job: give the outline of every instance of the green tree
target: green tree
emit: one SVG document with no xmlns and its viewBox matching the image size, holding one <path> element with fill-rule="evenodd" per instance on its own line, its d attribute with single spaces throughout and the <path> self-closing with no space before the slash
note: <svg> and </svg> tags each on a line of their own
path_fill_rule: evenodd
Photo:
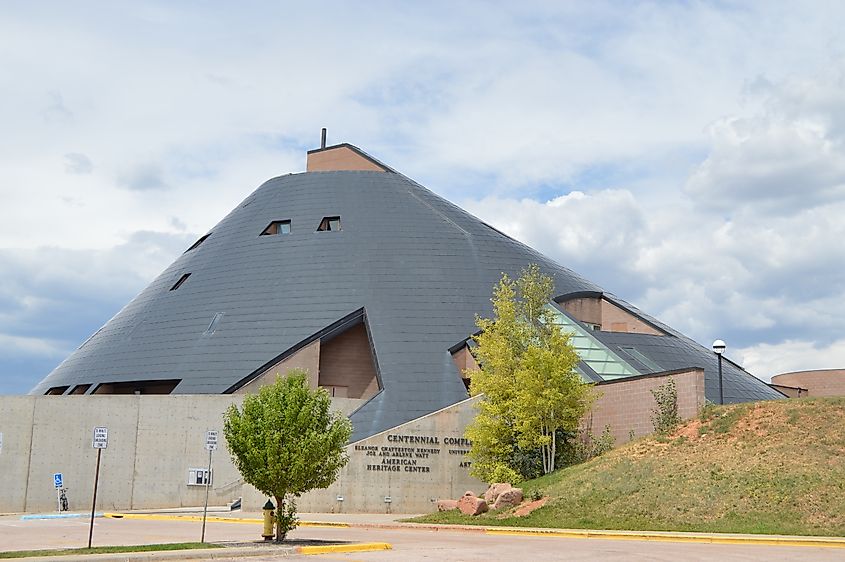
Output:
<svg viewBox="0 0 845 562">
<path fill-rule="evenodd" d="M 477 318 L 476 323 L 481 332 L 474 339 L 477 345 L 474 354 L 482 370 L 471 373 L 471 395 L 484 395 L 478 406 L 477 414 L 465 432 L 473 444 L 469 455 L 473 462 L 472 474 L 486 482 L 521 480 L 516 459 L 539 449 L 543 473 L 554 471 L 558 432 L 577 430 L 579 422 L 591 405 L 594 395 L 589 385 L 583 382 L 575 369 L 579 358 L 570 341 L 570 335 L 561 331 L 555 323 L 550 304 L 553 287 L 552 279 L 541 273 L 538 266 L 530 265 L 515 282 L 505 274 L 494 289 L 492 298 L 494 319 Z"/>
<path fill-rule="evenodd" d="M 327 392 L 321 389 L 315 391 L 308 388 L 306 371 L 294 369 L 285 377 L 278 376 L 274 384 L 262 387 L 257 394 L 245 396 L 241 410 L 235 405 L 230 406 L 224 416 L 224 432 L 232 459 L 245 481 L 263 493 L 275 499 L 277 508 L 276 542 L 283 541 L 288 532 L 296 527 L 295 498 L 312 489 L 327 487 L 336 480 L 339 470 L 349 461 L 343 448 L 353 432 L 351 423 L 343 414 L 330 412 L 331 400 Z"/>
</svg>

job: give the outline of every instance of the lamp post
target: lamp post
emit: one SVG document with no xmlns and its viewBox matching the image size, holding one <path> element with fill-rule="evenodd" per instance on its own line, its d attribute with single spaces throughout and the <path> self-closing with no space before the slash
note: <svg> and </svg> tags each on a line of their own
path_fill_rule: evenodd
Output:
<svg viewBox="0 0 845 562">
<path fill-rule="evenodd" d="M 720 404 L 724 404 L 723 384 L 722 365 L 722 356 L 726 348 L 725 341 L 718 339 L 713 342 L 712 347 L 713 351 L 718 355 L 718 367 L 719 389 Z"/>
</svg>

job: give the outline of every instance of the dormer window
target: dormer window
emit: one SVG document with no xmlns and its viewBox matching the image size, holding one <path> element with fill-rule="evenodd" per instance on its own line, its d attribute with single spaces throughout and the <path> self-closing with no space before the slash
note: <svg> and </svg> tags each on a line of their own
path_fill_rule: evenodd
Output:
<svg viewBox="0 0 845 562">
<path fill-rule="evenodd" d="M 279 221 L 272 221 L 261 233 L 262 236 L 271 235 L 278 235 L 280 234 L 285 235 L 291 233 L 291 220 L 281 220 Z"/>
<path fill-rule="evenodd" d="M 324 217 L 321 222 L 317 230 L 318 231 L 340 231 L 341 229 L 340 216 L 332 216 L 328 217 Z"/>
</svg>

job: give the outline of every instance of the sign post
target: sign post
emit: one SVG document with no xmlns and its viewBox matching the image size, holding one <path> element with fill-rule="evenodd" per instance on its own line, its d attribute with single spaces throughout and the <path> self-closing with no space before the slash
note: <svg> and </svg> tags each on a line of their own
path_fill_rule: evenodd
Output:
<svg viewBox="0 0 845 562">
<path fill-rule="evenodd" d="M 54 479 L 54 486 L 56 490 L 57 494 L 57 511 L 61 513 L 61 489 L 63 486 L 63 473 L 54 473 L 53 477 Z"/>
<path fill-rule="evenodd" d="M 91 517 L 89 529 L 88 548 L 92 548 L 92 541 L 96 502 L 100 464 L 102 450 L 108 447 L 108 429 L 105 427 L 95 427 L 93 433 L 92 447 L 97 449 L 97 458 L 93 494 Z"/>
<path fill-rule="evenodd" d="M 218 442 L 218 430 L 208 430 L 206 433 L 206 438 L 205 447 L 209 454 L 205 483 L 206 487 L 205 501 L 203 517 L 201 540 L 204 544 L 209 492 L 211 483 L 212 454 L 217 448 Z"/>
</svg>

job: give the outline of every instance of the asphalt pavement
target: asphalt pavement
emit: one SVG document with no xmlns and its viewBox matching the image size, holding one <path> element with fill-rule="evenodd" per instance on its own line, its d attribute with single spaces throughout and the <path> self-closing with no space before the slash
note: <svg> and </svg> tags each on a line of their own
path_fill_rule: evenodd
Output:
<svg viewBox="0 0 845 562">
<path fill-rule="evenodd" d="M 247 559 L 253 561 L 289 559 L 371 561 L 401 560 L 410 562 L 439 560 L 464 562 L 498 560 L 601 560 L 605 561 L 702 560 L 738 561 L 761 560 L 845 560 L 845 547 L 789 546 L 753 544 L 711 544 L 681 541 L 681 537 L 625 538 L 575 538 L 564 536 L 489 534 L 482 528 L 411 527 L 395 522 L 399 515 L 301 514 L 302 521 L 321 521 L 330 526 L 303 526 L 290 533 L 293 544 L 312 544 L 348 545 L 362 543 L 390 543 L 393 549 L 367 552 L 334 552 L 306 556 L 294 554 L 291 550 L 276 551 L 260 541 L 261 525 L 255 521 L 259 513 L 214 513 L 207 524 L 206 537 L 208 541 L 238 547 L 238 551 L 197 551 L 194 555 L 214 555 L 215 560 Z M 198 514 L 172 513 L 140 518 L 95 518 L 94 545 L 116 545 L 198 541 L 201 533 L 201 520 L 179 518 Z M 60 519 L 37 519 L 21 520 L 20 516 L 2 516 L 0 520 L 0 551 L 83 547 L 87 545 L 88 521 L 85 517 Z M 136 558 L 123 554 L 120 559 L 154 560 L 155 556 L 146 553 Z M 214 519 L 232 516 L 227 521 Z"/>
</svg>

